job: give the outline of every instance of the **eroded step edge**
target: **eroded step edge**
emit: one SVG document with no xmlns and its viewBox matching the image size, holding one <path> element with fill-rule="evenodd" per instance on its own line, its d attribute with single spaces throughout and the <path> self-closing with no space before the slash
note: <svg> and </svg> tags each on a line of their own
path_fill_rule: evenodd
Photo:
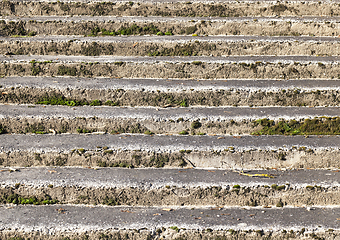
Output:
<svg viewBox="0 0 340 240">
<path fill-rule="evenodd" d="M 144 135 L 76 135 L 72 134 L 54 135 L 5 135 L 1 135 L 2 143 L 0 147 L 1 152 L 0 157 L 2 166 L 83 166 L 162 167 L 170 166 L 175 167 L 221 168 L 228 169 L 240 168 L 251 169 L 276 168 L 312 168 L 337 169 L 339 165 L 339 156 L 340 138 L 336 136 L 313 137 L 295 136 L 172 136 L 156 135 L 152 136 Z"/>
<path fill-rule="evenodd" d="M 131 16 L 141 15 L 142 16 L 229 16 L 271 16 L 276 15 L 287 16 L 328 15 L 332 16 L 340 14 L 337 4 L 340 1 L 325 1 L 321 2 L 315 1 L 292 1 L 284 3 L 278 3 L 274 1 L 224 1 L 218 0 L 213 3 L 205 1 L 198 1 L 186 2 L 183 0 L 159 1 L 149 1 L 141 0 L 132 2 L 124 1 L 104 1 L 106 2 L 93 1 L 90 3 L 78 0 L 73 2 L 62 1 L 58 2 L 54 1 L 47 2 L 39 1 L 15 1 L 3 2 L 0 6 L 0 15 L 46 15 L 50 16 L 61 15 L 100 15 Z"/>
<path fill-rule="evenodd" d="M 331 55 L 335 56 L 340 54 L 338 37 L 277 37 L 245 36 L 202 36 L 198 37 L 186 36 L 154 36 L 104 37 L 56 36 L 50 36 L 42 37 L 38 36 L 29 38 L 0 38 L 0 54 L 12 55 L 35 55 L 40 54 L 57 55 L 79 55 L 94 56 L 105 55 L 128 56 L 194 56 L 198 55 L 209 56 L 250 55 L 305 55 L 324 56 Z"/>
<path fill-rule="evenodd" d="M 9 169 L 1 169 L 1 177 L 3 181 L 0 186 L 0 202 L 4 203 L 25 204 L 32 204 L 37 205 L 46 203 L 51 204 L 55 203 L 68 204 L 91 204 L 143 206 L 194 206 L 214 205 L 221 206 L 272 206 L 281 207 L 288 206 L 339 205 L 340 192 L 339 171 L 320 171 L 310 170 L 288 171 L 254 171 L 236 172 L 216 170 L 182 169 L 126 169 L 106 168 L 92 169 L 70 168 L 53 168 L 26 168 L 18 169 L 14 172 Z"/>
<path fill-rule="evenodd" d="M 181 79 L 185 78 L 216 79 L 233 79 L 237 78 L 244 79 L 271 79 L 275 78 L 284 79 L 303 79 L 307 78 L 324 79 L 331 79 L 339 77 L 339 57 L 280 56 L 280 57 L 271 56 L 205 57 L 115 57 L 103 56 L 99 57 L 79 56 L 21 56 L 0 56 L 1 66 L 0 71 L 0 75 L 5 76 L 11 76 L 15 75 L 24 76 L 53 76 L 60 75 L 94 77 L 98 77 L 103 76 L 107 77 L 134 78 L 174 78 Z"/>
<path fill-rule="evenodd" d="M 212 230 L 217 230 L 221 229 L 226 230 L 231 229 L 240 230 L 261 229 L 265 231 L 282 231 L 282 229 L 289 229 L 301 231 L 302 228 L 312 231 L 327 231 L 328 229 L 339 230 L 339 223 L 336 219 L 339 214 L 339 208 L 314 208 L 308 212 L 305 208 L 266 209 L 260 208 L 256 209 L 226 208 L 219 210 L 213 210 L 210 208 L 198 208 L 190 209 L 183 207 L 178 207 L 171 211 L 164 211 L 159 207 L 100 207 L 72 206 L 58 205 L 56 206 L 17 206 L 9 209 L 5 207 L 0 208 L 1 216 L 4 230 L 15 228 L 19 232 L 23 231 L 27 232 L 41 230 L 47 230 L 56 232 L 63 231 L 76 231 L 82 233 L 86 231 L 93 231 L 115 229 L 137 229 L 146 228 L 149 230 L 156 230 L 157 228 L 177 226 L 177 228 L 195 229 L 204 230 L 208 228 Z M 101 222 L 100 226 L 97 222 Z"/>
<path fill-rule="evenodd" d="M 227 80 L 188 80 L 166 79 L 123 79 L 101 78 L 35 77 L 7 77 L 0 79 L 0 103 L 29 104 L 42 103 L 51 105 L 55 99 L 62 99 L 57 103 L 60 105 L 69 103 L 73 101 L 75 105 L 88 105 L 92 103 L 96 105 L 123 106 L 155 106 L 159 107 L 192 106 L 338 106 L 340 102 L 339 96 L 340 80 L 312 80 L 308 79 L 298 80 Z"/>
<path fill-rule="evenodd" d="M 1 133 L 82 133 L 109 133 L 113 134 L 124 133 L 169 134 L 178 134 L 187 135 L 224 134 L 237 135 L 258 134 L 267 129 L 266 126 L 274 128 L 275 124 L 283 121 L 287 122 L 294 121 L 296 131 L 302 125 L 306 125 L 305 132 L 295 132 L 294 135 L 338 135 L 340 131 L 337 127 L 339 120 L 339 107 L 316 108 L 290 107 L 237 108 L 233 107 L 191 108 L 144 108 L 85 106 L 81 107 L 25 105 L 0 105 L 0 127 Z M 280 130 L 276 130 L 277 134 L 285 134 Z M 261 134 L 270 134 L 266 131 Z"/>
<path fill-rule="evenodd" d="M 298 36 L 302 35 L 311 36 L 338 36 L 340 33 L 339 27 L 340 17 L 269 17 L 220 18 L 200 17 L 184 18 L 186 17 L 134 17 L 90 16 L 67 16 L 63 17 L 53 16 L 43 16 L 39 17 L 4 17 L 0 18 L 0 34 L 3 36 L 22 36 L 45 35 L 96 35 L 101 32 L 105 34 L 112 35 L 120 34 L 125 35 L 141 34 L 144 35 L 154 34 L 152 35 L 161 34 L 190 35 L 194 34 L 203 35 L 255 35 L 278 36 Z"/>
</svg>

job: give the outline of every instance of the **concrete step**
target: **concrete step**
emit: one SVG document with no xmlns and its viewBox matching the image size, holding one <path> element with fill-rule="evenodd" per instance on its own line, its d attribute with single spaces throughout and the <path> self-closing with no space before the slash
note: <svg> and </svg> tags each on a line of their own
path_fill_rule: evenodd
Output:
<svg viewBox="0 0 340 240">
<path fill-rule="evenodd" d="M 323 79 L 331 79 L 339 77 L 339 57 L 335 56 L 329 57 L 303 56 L 239 56 L 217 57 L 127 57 L 105 56 L 92 57 L 88 56 L 62 56 L 38 55 L 28 56 L 24 55 L 8 56 L 0 56 L 0 75 L 5 76 L 54 76 L 58 75 L 90 77 L 98 77 L 103 76 L 107 77 L 132 78 L 176 78 L 181 79 L 185 78 L 214 79 L 276 79 L 302 79 L 306 78 Z"/>
<path fill-rule="evenodd" d="M 111 35 L 119 34 L 124 35 L 150 35 L 163 34 L 190 35 L 194 34 L 203 35 L 256 35 L 279 36 L 298 36 L 302 35 L 311 36 L 336 36 L 340 35 L 339 25 L 340 17 L 311 16 L 303 17 L 202 17 L 142 17 L 138 16 L 130 17 L 100 16 L 45 16 L 15 17 L 5 16 L 0 18 L 0 35 L 5 36 L 22 36 L 45 35 L 97 35 L 100 33 Z"/>
<path fill-rule="evenodd" d="M 18 38 L 0 37 L 0 54 L 12 55 L 35 55 L 39 54 L 54 55 L 77 55 L 95 56 L 104 55 L 127 56 L 200 56 L 256 55 L 290 55 L 337 56 L 340 54 L 339 41 L 338 37 L 281 36 L 277 37 L 265 36 L 192 36 L 181 35 L 179 36 L 174 35 L 170 36 L 101 36 L 94 37 L 72 36 L 62 36 L 40 36 L 25 38 Z"/>
<path fill-rule="evenodd" d="M 132 2 L 126 1 L 90 1 L 92 2 L 78 1 L 69 2 L 63 0 L 58 2 L 54 1 L 43 2 L 41 1 L 17 1 L 13 1 L 5 2 L 0 5 L 0 15 L 17 15 L 21 16 L 44 15 L 50 16 L 59 15 L 104 15 L 127 16 L 134 16 L 138 15 L 143 16 L 222 16 L 226 17 L 239 16 L 273 16 L 277 15 L 284 16 L 289 16 L 326 15 L 333 16 L 339 15 L 338 1 L 325 1 L 319 2 L 315 0 L 285 2 L 263 1 L 256 1 L 252 0 L 248 1 L 223 1 L 219 0 L 212 3 L 204 1 L 193 1 L 189 2 L 182 0 L 161 1 L 141 0 Z"/>
<path fill-rule="evenodd" d="M 90 204 L 144 206 L 190 206 L 203 207 L 208 205 L 223 206 L 254 206 L 276 207 L 293 206 L 297 207 L 316 206 L 339 206 L 340 189 L 339 176 L 339 170 L 334 171 L 322 170 L 305 170 L 283 171 L 276 170 L 256 171 L 252 170 L 243 172 L 239 171 L 188 169 L 142 169 L 102 168 L 96 169 L 57 167 L 39 168 L 20 168 L 10 172 L 10 168 L 0 168 L 0 174 L 2 181 L 0 189 L 0 202 L 5 203 L 15 203 L 20 204 L 27 199 L 35 197 L 36 201 L 29 204 L 37 204 L 47 197 L 60 204 Z"/>
<path fill-rule="evenodd" d="M 336 128 L 336 124 L 339 120 L 339 107 L 321 107 L 315 108 L 293 107 L 270 107 L 254 108 L 218 107 L 206 108 L 202 107 L 182 108 L 159 108 L 141 107 L 137 108 L 123 107 L 91 107 L 87 106 L 79 107 L 55 106 L 9 105 L 0 105 L 0 125 L 3 133 L 78 133 L 83 133 L 102 132 L 115 134 L 120 133 L 174 134 L 182 133 L 196 135 L 214 134 L 247 135 L 263 131 L 265 126 L 258 123 L 262 119 L 267 119 L 273 121 L 278 124 L 281 120 L 287 122 L 295 120 L 294 124 L 308 125 L 308 129 L 293 134 L 307 135 L 320 134 L 318 135 L 339 134 L 340 129 Z M 331 124 L 327 121 L 333 122 L 334 128 L 327 128 Z M 278 130 L 276 134 L 284 134 Z M 317 117 L 319 122 L 313 122 Z M 301 129 L 297 125 L 296 130 Z M 292 134 L 288 131 L 286 134 Z M 262 134 L 269 134 L 265 132 Z"/>
<path fill-rule="evenodd" d="M 203 236 L 209 238 L 221 237 L 226 239 L 236 237 L 243 239 L 257 239 L 269 235 L 271 239 L 281 239 L 285 237 L 310 238 L 323 237 L 335 240 L 340 228 L 338 219 L 340 208 L 327 207 L 303 208 L 273 208 L 269 209 L 261 208 L 248 209 L 238 208 L 225 208 L 221 209 L 208 207 L 204 208 L 196 208 L 176 207 L 170 212 L 169 208 L 155 207 L 103 207 L 99 206 L 93 207 L 65 205 L 57 205 L 55 206 L 4 206 L 0 208 L 0 219 L 2 223 L 2 235 L 7 237 L 29 237 L 34 236 L 39 239 L 58 239 L 62 237 L 81 238 L 85 236 L 89 239 L 107 238 L 134 239 L 158 239 L 163 236 L 168 239 L 173 239 L 181 237 L 188 239 L 196 239 Z"/>
<path fill-rule="evenodd" d="M 275 168 L 318 168 L 323 169 L 338 168 L 340 140 L 339 136 L 316 136 L 307 138 L 302 136 L 202 136 L 156 135 L 152 136 L 135 134 L 119 135 L 98 135 L 94 134 L 88 135 L 67 134 L 57 135 L 4 135 L 0 135 L 2 140 L 0 157 L 2 166 L 83 166 L 162 167 L 168 166 L 175 167 L 222 168 L 227 169 L 241 168 L 252 169 Z"/>
<path fill-rule="evenodd" d="M 0 102 L 7 104 L 33 104 L 37 103 L 52 104 L 52 99 L 65 99 L 57 104 L 70 104 L 71 100 L 76 105 L 88 105 L 97 100 L 95 105 L 131 106 L 153 106 L 157 107 L 196 106 L 307 106 L 339 106 L 340 102 L 339 96 L 340 80 L 315 80 L 311 79 L 293 80 L 249 80 L 241 79 L 219 80 L 141 79 L 84 78 L 52 77 L 6 77 L 0 79 Z"/>
</svg>

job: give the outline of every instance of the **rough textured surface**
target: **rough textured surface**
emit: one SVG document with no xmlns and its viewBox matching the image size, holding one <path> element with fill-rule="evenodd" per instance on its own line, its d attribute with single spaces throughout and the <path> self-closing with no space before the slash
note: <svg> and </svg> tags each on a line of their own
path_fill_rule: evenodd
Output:
<svg viewBox="0 0 340 240">
<path fill-rule="evenodd" d="M 27 231 L 40 230 L 44 232 L 52 232 L 74 231 L 81 232 L 97 230 L 106 230 L 114 228 L 118 228 L 139 229 L 144 228 L 156 230 L 157 228 L 166 227 L 177 226 L 178 228 L 197 229 L 203 230 L 209 228 L 216 230 L 221 229 L 240 229 L 245 230 L 256 229 L 271 230 L 278 231 L 284 229 L 300 230 L 306 227 L 309 231 L 314 230 L 325 230 L 330 229 L 339 230 L 340 224 L 336 219 L 340 212 L 340 208 L 314 208 L 308 212 L 305 208 L 262 209 L 264 208 L 247 209 L 233 208 L 227 208 L 220 210 L 212 210 L 209 208 L 196 208 L 192 210 L 184 207 L 181 208 L 177 207 L 172 211 L 164 211 L 159 207 L 150 207 L 146 208 L 140 207 L 101 207 L 69 206 L 58 205 L 56 206 L 18 206 L 8 209 L 4 206 L 0 210 L 3 229 L 17 229 L 17 231 Z M 60 214 L 56 209 L 65 209 Z"/>
<path fill-rule="evenodd" d="M 0 159 L 3 166 L 83 166 L 160 167 L 184 167 L 215 168 L 232 169 L 239 168 L 252 169 L 275 168 L 339 168 L 339 137 L 312 137 L 306 138 L 302 136 L 287 137 L 283 136 L 246 136 L 240 137 L 198 136 L 166 136 L 120 135 L 67 135 L 1 135 L 4 143 L 1 147 Z"/>
<path fill-rule="evenodd" d="M 337 37 L 293 37 L 241 36 L 178 36 L 105 36 L 97 37 L 63 36 L 54 36 L 22 38 L 18 37 L 14 38 L 0 38 L 0 54 L 31 55 L 45 54 L 50 55 L 78 55 L 95 56 L 104 55 L 127 56 L 194 56 L 201 55 L 205 56 L 252 55 L 291 55 L 336 56 L 340 54 L 339 42 Z"/>
<path fill-rule="evenodd" d="M 246 171 L 245 174 L 269 174 L 274 178 L 244 176 L 232 171 L 188 169 L 127 169 L 107 168 L 93 169 L 71 168 L 51 168 L 27 168 L 19 169 L 14 173 L 1 168 L 0 177 L 4 180 L 0 186 L 0 201 L 9 203 L 7 199 L 15 194 L 26 198 L 35 197 L 39 199 L 47 195 L 51 198 L 59 201 L 59 203 L 120 205 L 145 206 L 185 206 L 203 206 L 207 205 L 228 206 L 275 206 L 280 203 L 285 206 L 339 205 L 340 192 L 339 171 L 296 170 L 292 171 Z"/>
<path fill-rule="evenodd" d="M 0 75 L 5 76 L 50 76 L 61 75 L 91 77 L 99 77 L 103 76 L 107 77 L 126 78 L 179 78 L 183 79 L 188 78 L 211 79 L 233 79 L 237 78 L 250 79 L 303 79 L 307 78 L 322 79 L 331 79 L 339 77 L 340 66 L 338 57 L 317 57 L 295 56 L 282 56 L 278 57 L 274 56 L 261 56 L 247 57 L 243 56 L 233 57 L 153 57 L 114 57 L 102 56 L 98 57 L 62 56 L 47 56 L 16 56 L 12 57 L 4 56 L 0 56 Z"/>
<path fill-rule="evenodd" d="M 286 107 L 243 108 L 229 107 L 203 108 L 199 107 L 187 108 L 157 108 L 103 107 L 94 107 L 86 106 L 78 107 L 56 106 L 6 105 L 0 105 L 0 121 L 1 129 L 8 133 L 81 133 L 102 132 L 115 134 L 120 133 L 178 134 L 183 131 L 193 135 L 216 134 L 237 134 L 248 135 L 253 133 L 262 129 L 261 125 L 256 125 L 253 121 L 265 118 L 276 121 L 283 119 L 287 121 L 292 120 L 310 119 L 317 117 L 338 117 L 338 107 L 316 108 L 294 107 Z"/>
<path fill-rule="evenodd" d="M 187 34 L 188 35 L 196 34 L 201 35 L 257 35 L 280 36 L 298 36 L 302 35 L 311 36 L 337 36 L 340 34 L 339 17 L 281 17 L 242 17 L 238 18 L 232 17 L 227 18 L 223 17 L 178 17 L 174 18 L 170 17 L 124 17 L 102 16 L 42 16 L 38 17 L 2 17 L 0 23 L 1 30 L 0 35 L 5 36 L 21 35 L 25 36 L 33 32 L 38 35 L 90 35 L 95 28 L 111 31 L 117 31 L 122 28 L 127 28 L 131 27 L 135 24 L 143 28 L 152 24 L 160 31 L 165 32 L 170 31 L 174 34 L 179 35 Z"/>
<path fill-rule="evenodd" d="M 2 2 L 1 7 L 0 15 L 19 15 L 23 16 L 42 15 L 98 15 L 131 16 L 141 15 L 148 16 L 272 16 L 279 15 L 283 16 L 330 15 L 339 15 L 339 10 L 337 4 L 338 1 L 325 1 L 319 2 L 315 0 L 301 1 L 292 1 L 284 3 L 278 3 L 274 1 L 230 1 L 225 1 L 217 0 L 212 3 L 207 1 L 192 1 L 189 3 L 183 0 L 179 0 L 163 1 L 159 0 L 155 1 L 146 0 L 141 0 L 132 2 L 124 1 L 107 1 L 103 2 L 95 1 L 87 2 L 78 0 L 73 2 L 61 1 L 58 2 L 54 1 L 45 2 L 39 1 L 18 1 Z"/>
<path fill-rule="evenodd" d="M 305 228 L 298 230 L 284 229 L 281 231 L 264 231 L 259 229 L 257 230 L 236 230 L 232 229 L 224 230 L 215 230 L 211 231 L 211 229 L 201 230 L 178 229 L 164 228 L 160 228 L 155 231 L 143 229 L 141 230 L 109 230 L 105 231 L 101 230 L 95 231 L 87 231 L 86 233 L 64 232 L 53 234 L 43 233 L 39 231 L 24 232 L 12 231 L 14 230 L 0 232 L 1 236 L 5 239 L 18 237 L 40 240 L 50 239 L 55 240 L 65 239 L 66 238 L 78 240 L 89 239 L 120 239 L 124 240 L 131 239 L 135 240 L 148 239 L 186 239 L 191 240 L 202 239 L 206 240 L 211 239 L 232 240 L 236 239 L 245 240 L 256 240 L 265 238 L 274 240 L 289 239 L 314 239 L 316 238 L 338 240 L 339 231 L 331 229 L 327 231 L 314 231 L 308 230 L 307 233 Z"/>
<path fill-rule="evenodd" d="M 45 98 L 59 97 L 73 100 L 90 102 L 98 99 L 103 104 L 109 100 L 117 106 L 147 106 L 172 107 L 184 105 L 191 106 L 300 106 L 338 106 L 340 102 L 339 92 L 340 88 L 340 81 L 336 80 L 312 80 L 308 79 L 296 80 L 246 80 L 242 79 L 238 80 L 233 79 L 229 80 L 208 80 L 148 79 L 122 79 L 100 78 L 79 78 L 57 77 L 10 77 L 0 79 L 0 102 L 20 104 L 25 103 L 35 104 Z"/>
</svg>

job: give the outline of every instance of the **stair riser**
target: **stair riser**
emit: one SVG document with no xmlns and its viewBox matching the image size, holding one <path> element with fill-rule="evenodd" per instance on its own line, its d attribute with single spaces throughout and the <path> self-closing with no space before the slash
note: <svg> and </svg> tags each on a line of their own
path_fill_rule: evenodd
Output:
<svg viewBox="0 0 340 240">
<path fill-rule="evenodd" d="M 214 3 L 190 2 L 190 4 L 185 2 L 171 3 L 163 3 L 131 2 L 132 4 L 125 2 L 82 3 L 58 2 L 49 3 L 45 2 L 33 2 L 27 1 L 18 3 L 12 2 L 2 2 L 0 5 L 0 15 L 19 15 L 24 16 L 39 15 L 45 15 L 49 16 L 58 15 L 94 15 L 137 16 L 219 16 L 223 17 L 227 16 L 231 17 L 244 16 L 275 16 L 273 15 L 292 16 L 339 15 L 340 11 L 336 3 L 328 2 L 294 2 L 277 4 L 276 2 L 240 2 Z"/>
<path fill-rule="evenodd" d="M 35 197 L 43 200 L 47 193 L 52 199 L 58 200 L 58 204 L 84 204 L 93 205 L 102 204 L 106 205 L 153 206 L 219 206 L 237 206 L 268 206 L 275 207 L 280 201 L 284 206 L 289 205 L 289 206 L 302 207 L 307 205 L 330 206 L 340 205 L 340 189 L 332 187 L 327 188 L 321 187 L 318 191 L 317 189 L 309 190 L 305 188 L 299 189 L 289 188 L 289 185 L 282 190 L 276 190 L 272 189 L 268 186 L 251 187 L 243 186 L 240 190 L 232 186 L 222 187 L 217 186 L 209 188 L 202 187 L 190 188 L 181 188 L 169 186 L 154 190 L 133 187 L 125 188 L 98 188 L 69 186 L 57 187 L 29 187 L 23 185 L 16 189 L 6 188 L 0 188 L 0 202 L 4 203 L 9 196 L 16 194 L 23 198 Z M 49 184 L 53 185 L 53 181 Z"/>
<path fill-rule="evenodd" d="M 0 43 L 0 54 L 39 55 L 76 55 L 95 56 L 104 55 L 127 56 L 224 56 L 233 55 L 237 56 L 248 55 L 291 55 L 336 56 L 340 56 L 340 43 L 328 42 L 305 42 L 301 41 L 267 42 L 263 41 L 245 42 L 233 42 L 219 41 L 213 42 L 195 41 L 195 43 L 187 41 L 183 43 L 174 41 L 168 42 L 159 42 L 156 37 L 155 42 L 115 42 L 117 43 L 106 42 L 99 37 L 97 42 L 86 42 L 85 38 L 82 42 L 53 42 L 49 41 L 43 42 L 34 42 L 29 39 L 13 39 Z"/>
<path fill-rule="evenodd" d="M 336 36 L 340 35 L 340 23 L 334 22 L 329 23 L 321 22 L 317 22 L 309 21 L 305 22 L 275 19 L 272 21 L 266 19 L 262 20 L 237 21 L 229 20 L 221 21 L 203 22 L 199 20 L 192 22 L 189 18 L 182 21 L 178 21 L 170 19 L 166 19 L 162 22 L 151 18 L 145 20 L 141 19 L 135 23 L 116 20 L 112 18 L 112 22 L 90 21 L 78 22 L 73 22 L 71 17 L 66 22 L 62 21 L 44 21 L 46 22 L 35 21 L 33 17 L 32 20 L 27 21 L 11 22 L 0 21 L 1 36 L 26 35 L 32 33 L 40 35 L 91 35 L 94 28 L 104 29 L 111 31 L 118 31 L 121 27 L 128 28 L 136 24 L 142 28 L 153 24 L 158 30 L 155 32 L 142 32 L 142 34 L 155 34 L 159 31 L 164 32 L 171 31 L 176 35 L 181 35 L 185 34 L 190 35 L 194 34 L 203 35 L 256 35 L 279 36 L 298 36 L 302 35 L 311 36 Z M 134 33 L 139 35 L 139 32 Z"/>
<path fill-rule="evenodd" d="M 281 91 L 274 91 L 269 88 L 263 87 L 261 91 L 242 89 L 236 89 L 228 87 L 221 87 L 208 91 L 202 91 L 193 87 L 191 91 L 186 90 L 182 91 L 178 90 L 166 89 L 170 92 L 156 91 L 152 92 L 139 90 L 110 89 L 108 90 L 88 88 L 84 89 L 70 89 L 32 88 L 28 87 L 24 84 L 19 88 L 16 83 L 12 85 L 16 88 L 6 87 L 0 88 L 0 103 L 23 104 L 34 104 L 45 99 L 52 99 L 56 97 L 79 101 L 88 104 L 95 100 L 99 100 L 103 106 L 107 101 L 111 101 L 116 106 L 152 106 L 156 107 L 197 106 L 294 106 L 340 106 L 340 100 L 339 90 L 318 90 L 318 86 L 311 90 L 307 89 L 300 92 L 291 88 L 281 88 Z M 185 98 L 185 105 L 183 101 Z"/>
<path fill-rule="evenodd" d="M 245 63 L 204 63 L 198 62 L 195 66 L 195 62 L 191 63 L 176 63 L 160 62 L 156 64 L 135 62 L 137 63 L 128 63 L 120 62 L 118 63 L 97 63 L 81 64 L 71 63 L 67 64 L 55 63 L 37 63 L 33 64 L 23 63 L 0 63 L 0 75 L 5 76 L 70 76 L 93 77 L 99 77 L 103 76 L 107 77 L 134 78 L 172 78 L 183 79 L 188 78 L 211 79 L 268 79 L 300 79 L 304 78 L 325 79 L 339 79 L 340 65 L 336 63 L 334 64 L 323 64 L 321 61 L 320 64 L 288 64 L 268 64 L 260 62 L 248 65 Z"/>
<path fill-rule="evenodd" d="M 111 150 L 89 150 L 85 150 L 85 154 L 81 151 L 85 149 L 75 149 L 70 153 L 63 153 L 49 152 L 41 153 L 44 149 L 35 152 L 22 150 L 18 151 L 2 152 L 0 154 L 1 166 L 19 166 L 23 167 L 36 166 L 80 166 L 84 167 L 91 166 L 95 167 L 116 166 L 121 166 L 126 167 L 130 166 L 139 167 L 187 167 L 212 168 L 233 169 L 237 168 L 254 169 L 277 168 L 315 168 L 326 169 L 339 167 L 339 150 L 312 150 L 306 146 L 299 150 L 288 151 L 278 150 L 262 150 L 246 151 L 240 152 L 232 150 L 226 146 L 226 151 L 219 152 L 209 151 L 194 151 L 190 153 L 172 152 L 174 153 L 154 153 L 152 150 L 146 151 Z M 103 147 L 106 144 L 98 142 L 99 146 Z"/>
<path fill-rule="evenodd" d="M 60 240 L 60 238 L 83 239 L 96 240 L 105 237 L 108 239 L 135 240 L 154 239 L 159 239 L 159 237 L 165 237 L 162 239 L 172 239 L 181 238 L 189 240 L 195 240 L 204 237 L 208 239 L 221 238 L 227 240 L 239 239 L 240 240 L 256 240 L 267 237 L 272 240 L 278 240 L 291 238 L 304 240 L 308 236 L 315 238 L 318 237 L 322 239 L 335 239 L 339 231 L 331 231 L 300 234 L 301 229 L 295 231 L 290 228 L 275 232 L 271 231 L 262 231 L 261 229 L 249 231 L 237 230 L 234 227 L 226 230 L 214 230 L 213 232 L 202 230 L 203 231 L 195 230 L 181 229 L 180 232 L 170 229 L 164 229 L 163 233 L 158 234 L 154 234 L 154 231 L 143 229 L 145 230 L 127 230 L 95 231 L 87 231 L 87 233 L 82 233 L 58 232 L 53 235 L 42 233 L 37 231 L 33 231 L 28 233 L 15 231 L 11 231 L 1 232 L 0 235 L 3 239 L 9 239 L 12 237 L 20 237 L 39 240 Z M 160 227 L 158 231 L 162 231 Z"/>
</svg>

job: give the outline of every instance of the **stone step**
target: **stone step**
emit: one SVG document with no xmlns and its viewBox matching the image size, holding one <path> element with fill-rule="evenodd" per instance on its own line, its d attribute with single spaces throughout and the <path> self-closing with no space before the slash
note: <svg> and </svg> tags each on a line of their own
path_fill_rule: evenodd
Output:
<svg viewBox="0 0 340 240">
<path fill-rule="evenodd" d="M 241 168 L 250 169 L 277 168 L 312 168 L 329 169 L 338 168 L 340 140 L 339 136 L 311 136 L 307 137 L 301 136 L 225 136 L 221 135 L 211 136 L 149 135 L 129 134 L 111 135 L 98 133 L 87 135 L 68 134 L 56 135 L 41 134 L 35 135 L 1 135 L 2 140 L 0 157 L 2 166 L 92 166 L 151 167 L 162 167 L 166 166 L 175 167 L 219 168 L 228 169 Z"/>
<path fill-rule="evenodd" d="M 99 107 L 85 106 L 81 107 L 16 105 L 0 105 L 0 125 L 2 133 L 35 133 L 39 134 L 54 133 L 83 133 L 102 132 L 114 134 L 125 133 L 168 134 L 189 134 L 194 135 L 217 134 L 243 135 L 258 134 L 266 129 L 266 125 L 262 119 L 273 121 L 280 127 L 279 121 L 291 122 L 295 120 L 291 125 L 306 125 L 305 130 L 301 130 L 300 126 L 290 127 L 294 129 L 285 133 L 292 134 L 293 130 L 299 130 L 296 135 L 314 135 L 340 134 L 340 129 L 336 126 L 340 120 L 338 107 L 319 107 L 315 108 L 293 107 L 262 107 L 256 108 L 218 107 L 204 108 L 200 107 L 184 108 L 159 108 L 141 107 L 137 108 L 125 107 Z M 285 134 L 280 130 L 275 130 L 272 134 Z M 270 134 L 269 131 L 261 134 Z M 335 125 L 330 128 L 330 124 Z"/>
<path fill-rule="evenodd" d="M 6 205 L 0 208 L 0 221 L 2 221 L 2 237 L 34 237 L 38 239 L 59 239 L 63 237 L 97 239 L 102 238 L 113 239 L 117 238 L 124 239 L 157 239 L 162 236 L 173 239 L 181 237 L 185 239 L 196 239 L 203 236 L 209 238 L 223 237 L 227 238 L 236 237 L 246 239 L 256 239 L 267 236 L 273 239 L 280 239 L 290 237 L 307 237 L 311 238 L 320 237 L 335 239 L 340 229 L 338 218 L 340 213 L 340 208 L 328 207 L 298 208 L 292 207 L 282 208 L 224 208 L 220 209 L 215 207 L 196 208 L 178 207 L 171 208 L 153 207 L 106 207 L 98 206 L 94 207 L 67 205 L 45 206 L 10 206 Z"/>
<path fill-rule="evenodd" d="M 315 0 L 282 2 L 270 1 L 256 1 L 252 0 L 246 1 L 233 1 L 229 0 L 225 1 L 219 0 L 213 2 L 203 1 L 191 1 L 179 0 L 163 1 L 159 0 L 155 1 L 151 0 L 125 1 L 94 1 L 88 2 L 79 0 L 71 2 L 63 0 L 58 2 L 53 0 L 51 1 L 20 1 L 12 0 L 10 1 L 1 3 L 0 8 L 0 15 L 17 15 L 21 16 L 44 15 L 50 16 L 59 15 L 105 15 L 128 16 L 134 16 L 138 15 L 143 16 L 210 16 L 233 17 L 231 16 L 273 16 L 277 15 L 284 16 L 305 16 L 309 15 L 313 16 L 318 15 L 324 16 L 325 15 L 334 16 L 339 15 L 338 0 L 330 1 L 319 1 Z"/>
<path fill-rule="evenodd" d="M 315 80 L 311 79 L 277 80 L 250 80 L 240 79 L 218 80 L 141 79 L 84 78 L 53 77 L 6 77 L 0 79 L 0 102 L 7 104 L 29 104 L 42 103 L 47 104 L 90 105 L 129 106 L 153 106 L 157 107 L 196 106 L 299 106 L 340 106 L 339 94 L 340 86 L 340 80 Z M 53 103 L 53 99 L 62 99 L 63 101 Z"/>
<path fill-rule="evenodd" d="M 190 169 L 152 169 L 96 168 L 98 169 L 57 167 L 42 167 L 38 168 L 19 168 L 14 171 L 9 168 L 0 168 L 0 174 L 2 181 L 0 188 L 0 203 L 24 204 L 27 199 L 35 197 L 35 201 L 28 204 L 40 204 L 47 199 L 51 199 L 49 203 L 72 204 L 90 204 L 144 206 L 193 206 L 200 207 L 208 205 L 225 206 L 267 206 L 276 207 L 293 206 L 297 207 L 312 206 L 339 206 L 340 191 L 339 170 L 332 171 L 326 170 L 301 170 L 287 171 L 273 170 L 257 171 L 253 170 L 241 171 Z"/>
<path fill-rule="evenodd" d="M 306 78 L 323 79 L 328 79 L 339 78 L 339 73 L 340 68 L 339 64 L 340 58 L 337 56 L 327 57 L 305 56 L 239 56 L 217 57 L 129 57 L 103 56 L 94 57 L 90 56 L 64 56 L 36 55 L 28 56 L 24 55 L 8 56 L 0 55 L 0 76 L 54 76 L 58 75 L 90 77 L 101 77 L 99 76 L 122 78 L 171 78 L 186 79 L 190 78 L 209 79 L 275 79 L 302 79 Z"/>
<path fill-rule="evenodd" d="M 195 34 L 202 35 L 255 35 L 278 36 L 298 36 L 302 35 L 311 36 L 336 36 L 340 35 L 340 17 L 311 16 L 305 17 L 203 17 L 142 17 L 138 16 L 130 17 L 100 16 L 47 16 L 25 17 L 15 17 L 5 16 L 0 18 L 0 35 L 5 36 L 16 36 L 51 35 L 98 35 L 99 33 L 110 35 L 150 35 L 162 34 L 189 35 Z"/>
<path fill-rule="evenodd" d="M 39 36 L 26 38 L 12 37 L 14 38 L 0 37 L 0 54 L 11 55 L 35 55 L 39 54 L 52 55 L 77 55 L 96 56 L 103 55 L 126 56 L 219 56 L 268 55 L 291 55 L 336 56 L 340 55 L 339 41 L 338 37 L 281 36 L 277 37 L 265 36 L 190 36 L 183 35 L 161 36 L 98 36 L 94 37 L 72 36 Z"/>
</svg>

